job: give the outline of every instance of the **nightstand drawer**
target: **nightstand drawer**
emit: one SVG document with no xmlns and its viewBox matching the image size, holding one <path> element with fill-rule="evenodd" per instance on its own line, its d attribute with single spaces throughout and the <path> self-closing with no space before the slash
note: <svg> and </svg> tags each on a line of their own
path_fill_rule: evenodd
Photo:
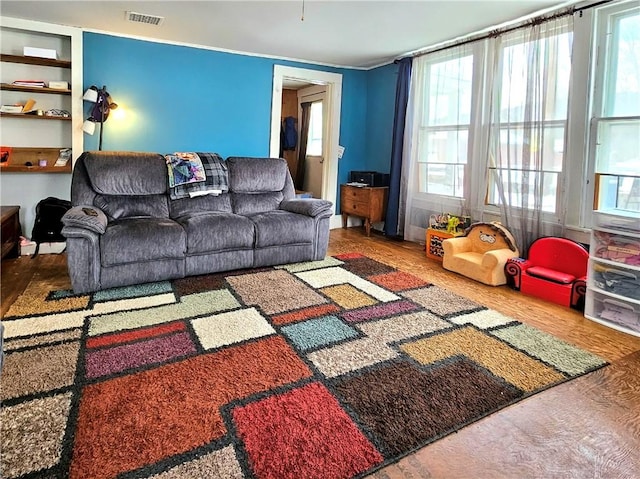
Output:
<svg viewBox="0 0 640 479">
<path fill-rule="evenodd" d="M 361 202 L 368 203 L 370 198 L 370 189 L 361 188 L 357 187 L 351 187 L 347 188 L 342 189 L 343 198 L 350 201 L 357 201 Z"/>
<path fill-rule="evenodd" d="M 341 203 L 341 208 L 342 212 L 359 216 L 368 216 L 369 210 L 369 202 L 362 202 L 349 199 L 343 199 Z"/>
</svg>

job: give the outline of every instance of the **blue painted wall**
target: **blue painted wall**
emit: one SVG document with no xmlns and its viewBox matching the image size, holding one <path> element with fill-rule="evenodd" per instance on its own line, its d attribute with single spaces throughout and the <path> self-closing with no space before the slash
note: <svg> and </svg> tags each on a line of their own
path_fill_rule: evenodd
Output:
<svg viewBox="0 0 640 479">
<path fill-rule="evenodd" d="M 391 64 L 373 69 L 367 72 L 367 110 L 366 141 L 367 169 L 385 173 L 389 173 L 390 167 L 395 100 L 396 84 L 399 65 Z"/>
<path fill-rule="evenodd" d="M 106 85 L 115 102 L 122 106 L 127 116 L 121 120 L 109 118 L 104 128 L 103 150 L 120 150 L 165 152 L 180 151 L 215 151 L 224 156 L 269 156 L 269 146 L 273 68 L 275 64 L 339 73 L 343 74 L 340 143 L 347 149 L 339 165 L 338 183 L 347 181 L 349 170 L 371 170 L 367 113 L 370 99 L 367 92 L 370 72 L 241 55 L 118 37 L 104 34 L 84 33 L 84 87 Z M 376 103 L 380 102 L 379 94 L 387 90 L 382 86 L 389 73 L 375 73 Z M 98 149 L 98 133 L 85 136 L 85 150 Z M 374 123 L 377 136 L 384 123 L 376 119 Z M 89 112 L 91 104 L 85 102 L 85 115 Z M 376 166 L 383 157 L 376 154 Z"/>
</svg>

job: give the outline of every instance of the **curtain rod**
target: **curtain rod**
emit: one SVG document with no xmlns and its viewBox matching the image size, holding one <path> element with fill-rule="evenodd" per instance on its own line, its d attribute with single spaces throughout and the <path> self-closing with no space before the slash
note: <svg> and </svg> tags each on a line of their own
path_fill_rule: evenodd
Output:
<svg viewBox="0 0 640 479">
<path fill-rule="evenodd" d="M 396 61 L 409 57 L 414 58 L 446 50 L 455 47 L 494 37 L 503 34 L 508 33 L 527 26 L 539 24 L 558 18 L 565 16 L 572 15 L 576 12 L 589 9 L 615 1 L 616 0 L 601 0 L 591 4 L 578 7 L 576 6 L 571 6 L 547 15 L 542 15 L 520 22 L 516 25 L 496 29 L 474 37 L 470 37 L 456 42 L 431 49 L 400 57 Z"/>
</svg>

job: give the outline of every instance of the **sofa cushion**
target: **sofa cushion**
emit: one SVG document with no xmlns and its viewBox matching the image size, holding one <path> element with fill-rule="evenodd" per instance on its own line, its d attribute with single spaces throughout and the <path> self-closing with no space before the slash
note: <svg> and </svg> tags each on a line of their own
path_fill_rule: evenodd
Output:
<svg viewBox="0 0 640 479">
<path fill-rule="evenodd" d="M 163 155 L 154 153 L 120 152 L 84 152 L 84 163 L 89 180 L 96 193 L 107 195 L 127 195 L 131 196 L 161 194 L 166 194 L 168 185 L 168 177 L 167 168 Z"/>
<path fill-rule="evenodd" d="M 283 194 L 280 192 L 271 192 L 269 193 L 231 193 L 232 204 L 233 212 L 242 215 L 251 215 L 259 213 L 277 210 L 283 199 Z"/>
<path fill-rule="evenodd" d="M 310 217 L 281 210 L 276 210 L 253 215 L 249 217 L 256 227 L 256 236 L 255 247 L 258 248 L 288 244 L 312 243 L 315 233 L 314 220 Z"/>
<path fill-rule="evenodd" d="M 227 159 L 229 179 L 229 189 L 234 192 L 241 193 L 280 192 L 284 189 L 288 173 L 288 167 L 285 160 L 277 158 L 251 158 L 231 157 Z"/>
<path fill-rule="evenodd" d="M 170 212 L 170 218 L 177 218 L 190 215 L 196 213 L 203 213 L 216 211 L 230 213 L 232 212 L 230 198 L 228 193 L 223 193 L 217 196 L 209 195 L 200 197 L 169 200 Z"/>
<path fill-rule="evenodd" d="M 563 284 L 569 284 L 573 283 L 576 279 L 574 275 L 556 270 L 551 269 L 540 266 L 534 266 L 527 269 L 526 273 L 532 276 L 551 281 L 552 282 Z"/>
<path fill-rule="evenodd" d="M 186 249 L 186 234 L 181 225 L 171 219 L 159 218 L 138 218 L 134 219 L 123 219 L 112 222 L 100 238 L 101 265 L 107 266 L 165 259 L 179 259 L 184 257 Z"/>
<path fill-rule="evenodd" d="M 177 220 L 186 232 L 187 240 L 187 254 L 195 254 L 217 252 L 233 249 L 252 249 L 254 242 L 254 224 L 245 217 L 229 213 L 217 212 L 188 215 L 181 217 Z"/>
<path fill-rule="evenodd" d="M 167 201 L 167 197 L 163 195 L 127 196 L 97 195 L 94 199 L 94 205 L 102 210 L 111 220 L 123 218 L 144 217 L 169 218 L 169 213 Z"/>
</svg>

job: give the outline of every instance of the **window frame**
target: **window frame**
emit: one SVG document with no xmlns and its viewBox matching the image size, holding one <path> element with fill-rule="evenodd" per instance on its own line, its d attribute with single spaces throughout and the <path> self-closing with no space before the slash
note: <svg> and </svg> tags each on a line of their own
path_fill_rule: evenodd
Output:
<svg viewBox="0 0 640 479">
<path fill-rule="evenodd" d="M 563 145 L 562 160 L 560 170 L 546 169 L 543 160 L 542 169 L 506 168 L 497 163 L 495 167 L 487 165 L 486 172 L 488 179 L 485 194 L 485 206 L 487 210 L 493 209 L 497 213 L 501 207 L 500 198 L 495 197 L 496 186 L 493 178 L 497 178 L 499 169 L 508 173 L 520 172 L 524 175 L 528 174 L 541 175 L 540 188 L 544 190 L 546 176 L 556 174 L 554 206 L 553 211 L 542 209 L 541 214 L 546 220 L 555 221 L 559 216 L 558 212 L 562 206 L 566 192 L 563 191 L 562 186 L 568 163 L 570 144 L 569 138 L 571 111 L 571 90 L 573 83 L 574 71 L 572 66 L 567 87 L 569 96 L 563 118 L 559 119 L 554 117 L 540 121 L 523 121 L 519 120 L 508 122 L 499 121 L 499 132 L 510 130 L 518 130 L 527 126 L 544 131 L 550 128 L 562 127 L 563 133 Z M 489 86 L 502 92 L 502 82 L 504 71 L 505 50 L 508 48 L 532 41 L 520 31 L 521 35 L 510 35 L 503 39 L 501 44 L 497 75 L 493 79 L 493 84 Z M 562 30 L 558 31 L 550 30 L 545 33 L 544 38 L 566 34 L 571 34 L 571 47 L 575 40 L 575 30 Z M 510 204 L 505 207 L 526 212 L 533 211 L 529 208 L 522 208 L 520 204 Z M 497 127 L 492 118 L 488 119 L 492 131 Z M 492 100 L 486 97 L 484 101 L 488 103 Z M 498 138 L 499 149 L 503 145 Z"/>
<path fill-rule="evenodd" d="M 426 65 L 428 70 L 425 74 L 424 95 L 425 100 L 420 107 L 420 119 L 429 118 L 429 94 L 431 83 L 431 68 L 435 65 L 466 57 L 472 57 L 472 81 L 469 119 L 469 123 L 428 125 L 423 123 L 417 125 L 418 151 L 414 166 L 415 170 L 416 192 L 417 196 L 427 199 L 437 199 L 445 203 L 463 201 L 470 196 L 469 179 L 472 164 L 472 143 L 473 133 L 471 127 L 477 114 L 477 103 L 476 99 L 480 86 L 481 77 L 478 73 L 478 64 L 482 62 L 482 55 L 478 54 L 477 45 L 471 45 L 458 50 L 445 50 L 430 57 Z M 428 144 L 426 140 L 428 133 L 447 132 L 459 132 L 466 131 L 467 135 L 466 162 L 438 162 L 422 161 L 419 159 L 428 157 Z M 454 177 L 453 186 L 454 194 L 443 194 L 428 191 L 428 171 L 429 165 L 435 165 L 446 168 L 462 168 L 462 180 L 460 186 Z M 419 169 L 424 167 L 426 171 L 424 181 L 425 189 L 421 185 Z M 457 185 L 462 191 L 462 196 L 455 195 Z M 420 140 L 425 137 L 425 141 Z"/>
<path fill-rule="evenodd" d="M 599 171 L 598 164 L 598 151 L 601 130 L 605 125 L 623 121 L 640 122 L 640 113 L 636 116 L 606 116 L 605 107 L 611 103 L 614 92 L 610 87 L 613 82 L 611 71 L 616 69 L 618 53 L 612 58 L 614 48 L 617 44 L 618 32 L 614 29 L 615 23 L 628 16 L 634 16 L 640 14 L 640 5 L 634 2 L 625 2 L 617 4 L 604 6 L 596 10 L 594 24 L 593 53 L 594 60 L 593 70 L 594 84 L 590 94 L 591 108 L 588 156 L 589 169 L 588 174 L 593 183 L 592 202 L 588 203 L 595 210 L 606 207 L 600 201 L 600 187 L 603 177 L 616 177 L 619 183 L 621 179 L 640 176 L 640 168 L 637 176 L 633 172 Z M 585 226 L 591 226 L 590 222 Z"/>
</svg>

